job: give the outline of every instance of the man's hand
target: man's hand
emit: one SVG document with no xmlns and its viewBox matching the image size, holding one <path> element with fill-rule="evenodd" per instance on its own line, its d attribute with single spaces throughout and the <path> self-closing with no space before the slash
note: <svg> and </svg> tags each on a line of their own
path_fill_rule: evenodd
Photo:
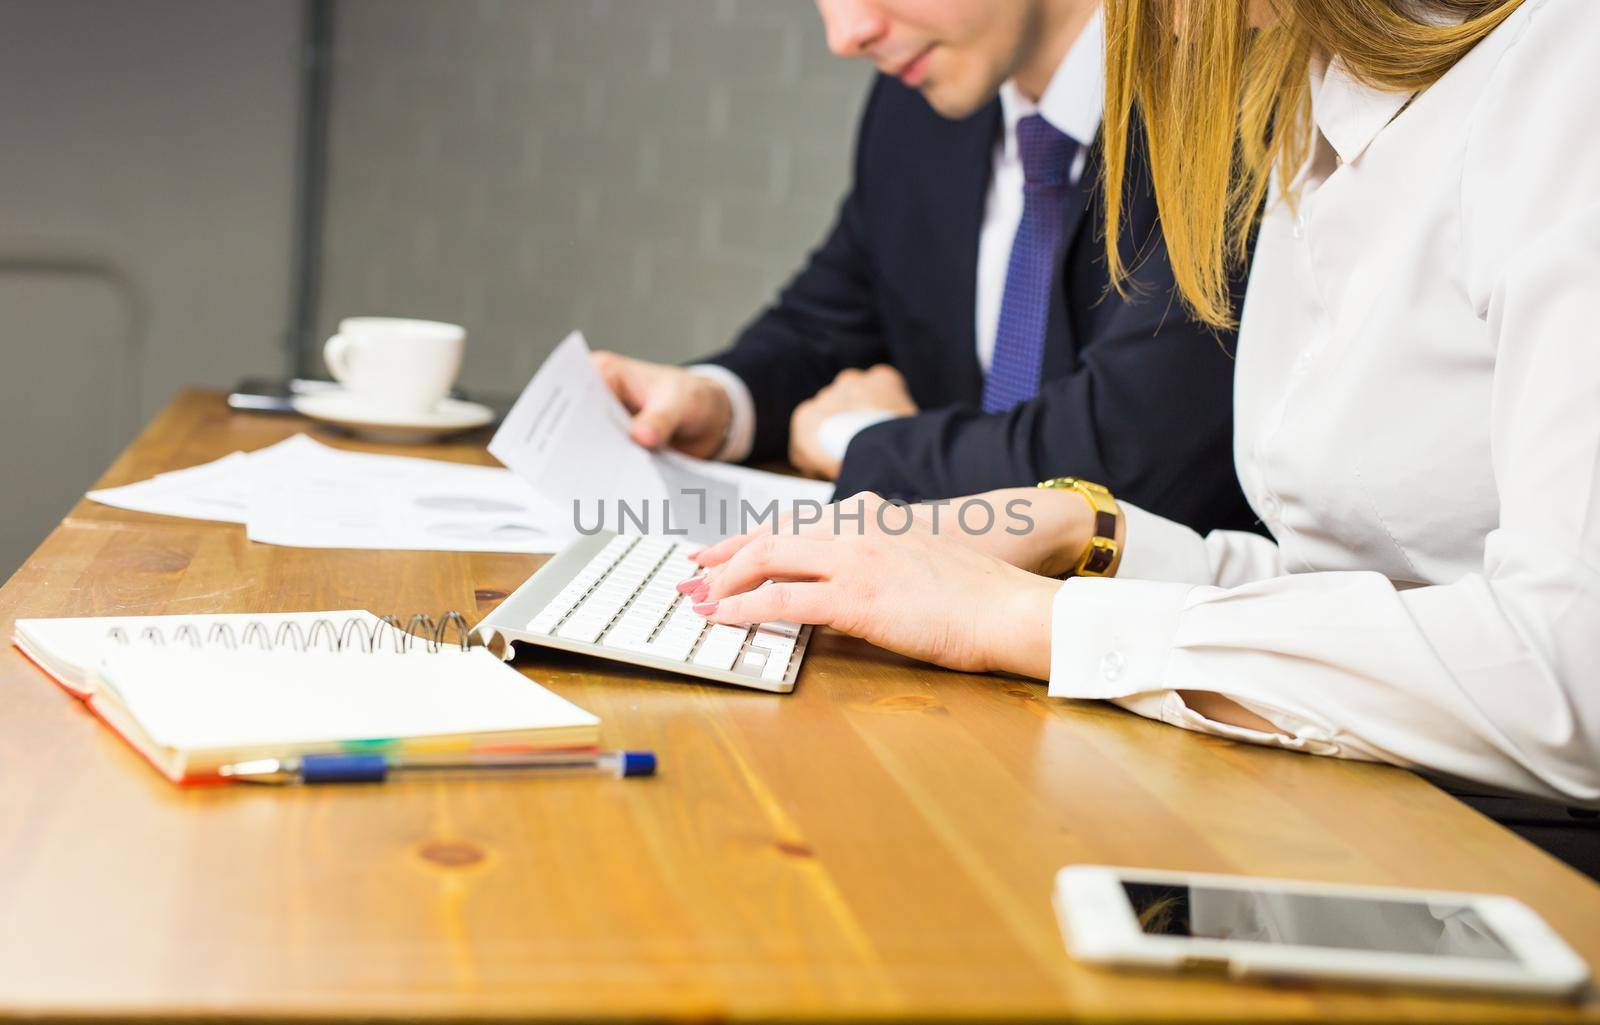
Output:
<svg viewBox="0 0 1600 1025">
<path fill-rule="evenodd" d="M 823 423 L 837 413 L 879 411 L 898 417 L 914 415 L 919 411 L 900 373 L 890 365 L 880 364 L 865 371 L 850 369 L 843 370 L 833 382 L 796 408 L 791 420 L 789 457 L 792 464 L 802 472 L 828 480 L 838 479 L 841 461 L 825 451 L 820 443 L 819 432 Z"/>
<path fill-rule="evenodd" d="M 638 360 L 602 350 L 591 353 L 593 364 L 604 381 L 632 415 L 629 435 L 640 445 L 654 450 L 668 445 L 698 458 L 713 458 L 726 438 L 733 412 L 725 390 L 715 382 L 677 367 Z"/>
</svg>

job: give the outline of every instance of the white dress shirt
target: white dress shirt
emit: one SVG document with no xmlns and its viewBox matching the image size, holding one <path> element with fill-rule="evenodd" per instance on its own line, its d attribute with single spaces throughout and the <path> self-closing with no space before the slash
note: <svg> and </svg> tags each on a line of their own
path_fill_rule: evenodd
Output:
<svg viewBox="0 0 1600 1025">
<path fill-rule="evenodd" d="M 1236 463 L 1247 497 L 1274 537 L 1218 531 L 1206 536 L 1130 506 L 1120 579 L 1068 581 L 1054 599 L 1050 694 L 1109 699 L 1181 727 L 1311 752 L 1392 763 L 1579 805 L 1600 806 L 1600 262 L 1600 36 L 1592 0 L 1530 0 L 1437 82 L 1415 98 L 1376 91 L 1353 80 L 1338 62 L 1313 74 L 1315 141 L 1296 212 L 1275 195 L 1263 220 L 1242 317 L 1234 399 Z M 1185 705 L 1177 690 L 1226 694 L 1291 735 L 1285 738 L 1209 721 Z"/>
<path fill-rule="evenodd" d="M 1000 88 L 1003 131 L 995 146 L 978 247 L 975 315 L 977 360 L 985 374 L 991 365 L 1011 248 L 1023 213 L 1023 172 L 1016 142 L 1016 126 L 1022 118 L 1036 113 L 1080 145 L 1068 175 L 1074 184 L 1080 180 L 1086 165 L 1087 151 L 1098 132 L 1104 110 L 1104 13 L 1098 8 L 1059 65 L 1037 104 L 1022 94 L 1011 80 Z M 727 391 L 734 414 L 729 434 L 718 458 L 735 461 L 745 458 L 753 447 L 755 415 L 750 390 L 735 373 L 713 365 L 698 365 L 690 369 L 718 381 Z M 865 410 L 835 414 L 819 427 L 819 444 L 831 456 L 841 460 L 850 442 L 860 431 L 898 415 L 885 411 Z"/>
</svg>

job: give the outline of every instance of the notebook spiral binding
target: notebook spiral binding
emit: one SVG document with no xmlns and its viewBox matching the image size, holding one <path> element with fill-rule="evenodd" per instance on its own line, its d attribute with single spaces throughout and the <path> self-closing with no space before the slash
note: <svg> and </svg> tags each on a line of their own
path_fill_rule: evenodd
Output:
<svg viewBox="0 0 1600 1025">
<path fill-rule="evenodd" d="M 306 630 L 295 620 L 285 620 L 273 631 L 264 621 L 250 621 L 238 632 L 228 623 L 214 623 L 202 639 L 199 626 L 184 622 L 171 629 L 171 644 L 195 649 L 217 646 L 231 650 L 243 649 L 264 651 L 289 650 L 305 653 L 357 651 L 367 654 L 390 650 L 397 654 L 409 654 L 415 645 L 425 645 L 428 653 L 442 652 L 453 627 L 460 651 L 469 651 L 476 641 L 464 617 L 452 609 L 436 619 L 426 614 L 416 614 L 403 624 L 397 616 L 383 616 L 375 626 L 365 619 L 352 617 L 337 623 L 331 618 L 317 618 Z M 167 631 L 153 625 L 139 632 L 136 643 L 159 647 L 168 647 Z M 107 639 L 127 647 L 135 643 L 121 627 L 112 627 L 107 633 Z"/>
</svg>

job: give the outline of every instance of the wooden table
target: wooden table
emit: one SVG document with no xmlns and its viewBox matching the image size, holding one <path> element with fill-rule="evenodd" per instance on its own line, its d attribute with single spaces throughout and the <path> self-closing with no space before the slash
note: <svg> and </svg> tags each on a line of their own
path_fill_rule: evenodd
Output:
<svg viewBox="0 0 1600 1025">
<path fill-rule="evenodd" d="M 1407 772 L 1231 744 L 1141 720 L 1106 705 L 1048 699 L 1038 683 L 937 671 L 830 633 L 814 640 L 796 692 L 786 697 L 713 686 L 549 652 L 525 655 L 521 668 L 602 717 L 606 744 L 658 750 L 664 769 L 656 780 L 624 784 L 601 780 L 447 782 L 294 790 L 241 787 L 184 791 L 170 785 L 13 650 L 0 657 L 0 1016 L 142 1018 L 618 1019 L 890 1019 L 1600 1021 L 1600 999 L 1572 1007 L 1120 975 L 1077 966 L 1066 956 L 1048 900 L 1053 871 L 1074 861 L 1507 892 L 1529 902 L 1592 962 L 1600 966 L 1600 888 Z M 16 617 L 348 608 L 487 612 L 541 562 L 528 556 L 295 550 L 248 543 L 240 526 L 152 517 L 81 502 L 0 593 L 0 630 Z M 191 391 L 173 403 L 103 477 L 108 486 L 270 443 L 309 426 L 293 419 L 229 413 L 218 395 Z M 479 436 L 426 454 L 486 463 Z"/>
</svg>

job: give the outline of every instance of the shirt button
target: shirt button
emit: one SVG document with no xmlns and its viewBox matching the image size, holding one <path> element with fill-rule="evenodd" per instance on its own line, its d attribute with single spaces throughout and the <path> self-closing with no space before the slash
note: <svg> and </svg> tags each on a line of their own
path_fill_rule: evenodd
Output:
<svg viewBox="0 0 1600 1025">
<path fill-rule="evenodd" d="M 1306 215 L 1302 213 L 1295 218 L 1292 228 L 1292 236 L 1296 239 L 1301 239 L 1304 237 L 1306 228 Z"/>
<path fill-rule="evenodd" d="M 1126 659 L 1120 652 L 1112 651 L 1104 655 L 1100 662 L 1100 669 L 1102 677 L 1107 681 L 1114 682 L 1122 677 L 1126 668 Z"/>
<path fill-rule="evenodd" d="M 1262 499 L 1261 508 L 1264 520 L 1275 520 L 1282 511 L 1280 502 L 1275 496 L 1267 495 Z"/>
</svg>

